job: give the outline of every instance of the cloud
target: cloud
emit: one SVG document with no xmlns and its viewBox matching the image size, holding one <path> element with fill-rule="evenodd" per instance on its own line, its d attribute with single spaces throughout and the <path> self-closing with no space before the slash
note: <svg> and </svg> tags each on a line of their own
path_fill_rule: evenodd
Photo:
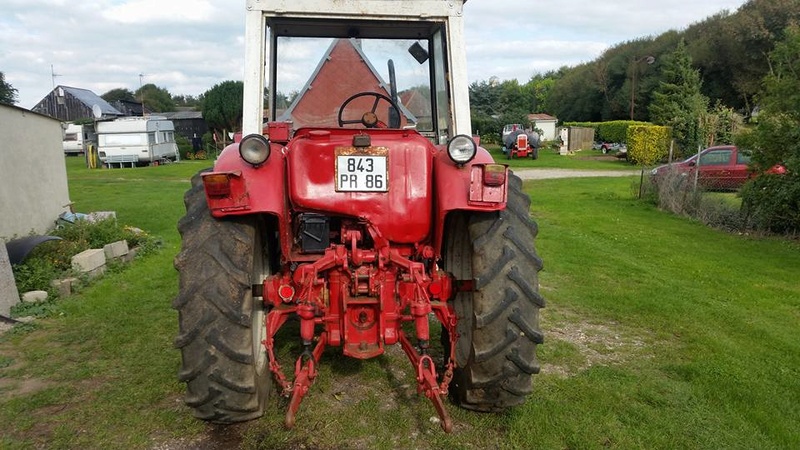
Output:
<svg viewBox="0 0 800 450">
<path fill-rule="evenodd" d="M 154 24 L 212 22 L 216 10 L 209 1 L 197 0 L 132 0 L 108 8 L 102 12 L 102 17 L 110 21 L 125 24 Z"/>
</svg>

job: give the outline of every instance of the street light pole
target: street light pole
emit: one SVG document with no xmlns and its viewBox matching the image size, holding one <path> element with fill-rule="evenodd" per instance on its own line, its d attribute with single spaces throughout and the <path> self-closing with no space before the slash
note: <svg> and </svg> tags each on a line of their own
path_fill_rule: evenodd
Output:
<svg viewBox="0 0 800 450">
<path fill-rule="evenodd" d="M 651 55 L 647 55 L 642 57 L 633 59 L 631 65 L 633 71 L 632 78 L 631 88 L 630 109 L 630 120 L 634 120 L 635 98 L 637 74 L 638 72 L 638 63 L 645 61 L 649 66 L 655 62 L 655 58 Z"/>
</svg>

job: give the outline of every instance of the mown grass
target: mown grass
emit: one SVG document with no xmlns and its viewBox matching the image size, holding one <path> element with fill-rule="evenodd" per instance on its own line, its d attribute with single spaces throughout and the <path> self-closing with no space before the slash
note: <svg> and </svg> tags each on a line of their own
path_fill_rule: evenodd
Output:
<svg viewBox="0 0 800 450">
<path fill-rule="evenodd" d="M 136 261 L 124 271 L 108 275 L 78 295 L 61 301 L 58 315 L 2 336 L 0 345 L 0 447 L 97 448 L 286 448 L 800 448 L 800 370 L 800 345 L 796 336 L 800 323 L 799 248 L 797 242 L 729 235 L 667 214 L 634 199 L 631 179 L 568 179 L 527 182 L 525 187 L 533 199 L 531 210 L 541 229 L 537 245 L 546 265 L 539 280 L 549 303 L 541 319 L 547 343 L 539 349 L 544 371 L 535 378 L 535 389 L 527 404 L 502 415 L 476 414 L 447 405 L 455 423 L 455 433 L 446 436 L 431 419 L 436 414 L 427 400 L 416 395 L 412 369 L 398 348 L 370 361 L 347 360 L 332 348 L 323 356 L 318 381 L 302 404 L 294 431 L 282 428 L 286 401 L 275 395 L 265 418 L 235 427 L 219 427 L 195 421 L 180 399 L 184 387 L 175 379 L 180 355 L 171 347 L 178 320 L 170 304 L 177 291 L 177 275 L 171 265 L 180 243 L 175 224 L 183 213 L 182 196 L 191 175 L 208 163 L 190 162 L 151 168 L 88 171 L 69 158 L 70 191 L 77 211 L 116 210 L 119 219 L 164 239 L 163 251 Z"/>
<path fill-rule="evenodd" d="M 612 155 L 604 155 L 598 150 L 582 150 L 569 155 L 560 155 L 557 151 L 550 148 L 541 148 L 538 159 L 534 160 L 529 157 L 509 159 L 502 151 L 499 145 L 490 144 L 484 146 L 493 156 L 497 162 L 509 165 L 512 169 L 519 168 L 553 168 L 595 170 L 629 170 L 634 171 L 638 168 L 632 165 L 623 159 L 619 159 Z"/>
</svg>

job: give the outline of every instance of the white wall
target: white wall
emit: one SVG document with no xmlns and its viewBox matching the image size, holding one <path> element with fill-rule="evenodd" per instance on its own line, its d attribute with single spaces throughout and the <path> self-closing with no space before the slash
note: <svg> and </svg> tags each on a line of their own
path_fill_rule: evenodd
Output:
<svg viewBox="0 0 800 450">
<path fill-rule="evenodd" d="M 542 138 L 547 141 L 551 141 L 556 139 L 556 120 L 536 120 L 532 122 L 534 127 L 542 130 L 543 134 Z"/>
<path fill-rule="evenodd" d="M 32 231 L 38 234 L 46 234 L 54 225 L 55 220 L 69 202 L 69 196 L 65 160 L 62 144 L 62 129 L 59 121 L 18 107 L 0 104 L 0 241 L 8 240 L 14 236 L 26 236 Z"/>
</svg>

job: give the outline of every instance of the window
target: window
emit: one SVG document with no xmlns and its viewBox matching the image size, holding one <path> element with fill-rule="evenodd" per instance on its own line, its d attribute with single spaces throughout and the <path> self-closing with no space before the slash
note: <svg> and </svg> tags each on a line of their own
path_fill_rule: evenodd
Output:
<svg viewBox="0 0 800 450">
<path fill-rule="evenodd" d="M 751 154 L 750 152 L 745 150 L 739 149 L 738 153 L 737 154 L 737 164 L 749 164 L 751 161 Z"/>
<path fill-rule="evenodd" d="M 702 155 L 700 161 L 700 166 L 715 165 L 723 165 L 728 164 L 731 158 L 732 150 L 730 149 L 726 149 L 722 150 L 716 150 L 710 151 Z"/>
</svg>

